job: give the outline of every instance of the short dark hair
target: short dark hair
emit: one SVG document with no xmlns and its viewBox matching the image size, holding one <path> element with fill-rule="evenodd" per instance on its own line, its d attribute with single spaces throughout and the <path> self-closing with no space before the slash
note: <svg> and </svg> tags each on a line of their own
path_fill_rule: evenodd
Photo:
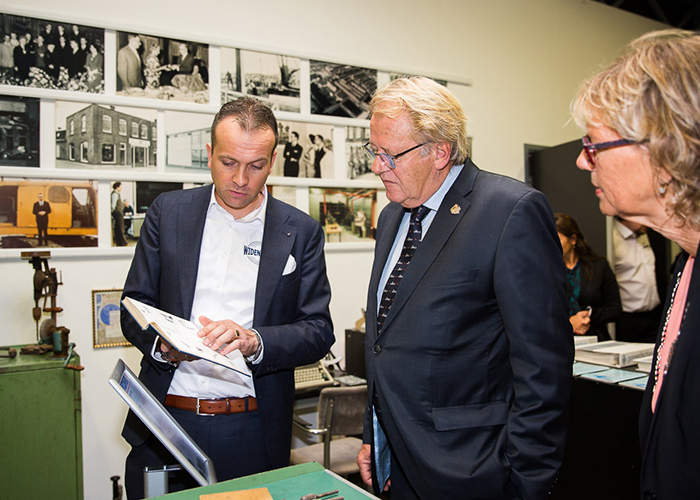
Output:
<svg viewBox="0 0 700 500">
<path fill-rule="evenodd" d="M 292 131 L 291 134 L 297 138 L 298 139 L 299 139 L 299 135 L 296 131 Z"/>
<path fill-rule="evenodd" d="M 119 181 L 117 181 L 113 183 L 113 189 L 116 189 L 121 186 L 122 183 Z"/>
<path fill-rule="evenodd" d="M 215 132 L 218 125 L 222 120 L 228 117 L 232 117 L 244 131 L 249 132 L 256 130 L 262 130 L 269 129 L 273 132 L 275 140 L 272 152 L 276 149 L 279 140 L 278 125 L 274 114 L 270 108 L 254 98 L 248 96 L 244 96 L 224 104 L 214 118 L 211 128 L 211 145 L 213 150 L 216 140 Z"/>
</svg>

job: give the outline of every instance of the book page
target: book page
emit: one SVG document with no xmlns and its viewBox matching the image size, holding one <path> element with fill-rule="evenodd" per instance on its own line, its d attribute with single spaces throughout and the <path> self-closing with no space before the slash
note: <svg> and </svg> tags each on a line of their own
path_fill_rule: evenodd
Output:
<svg viewBox="0 0 700 500">
<path fill-rule="evenodd" d="M 154 330 L 179 351 L 220 365 L 244 375 L 250 377 L 251 373 L 247 366 L 243 363 L 245 370 L 234 364 L 233 360 L 204 345 L 203 339 L 196 334 L 200 328 L 190 321 L 170 314 L 129 297 L 125 297 L 124 302 L 130 301 L 130 305 L 136 308 L 148 324 L 152 326 Z M 240 351 L 236 350 L 230 355 L 242 358 Z M 127 305 L 127 310 L 132 309 Z"/>
</svg>

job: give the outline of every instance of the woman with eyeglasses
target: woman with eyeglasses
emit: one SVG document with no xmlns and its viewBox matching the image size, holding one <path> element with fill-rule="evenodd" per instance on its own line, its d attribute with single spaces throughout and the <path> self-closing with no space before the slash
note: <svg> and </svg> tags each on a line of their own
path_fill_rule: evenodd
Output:
<svg viewBox="0 0 700 500">
<path fill-rule="evenodd" d="M 584 83 L 572 105 L 574 120 L 585 129 L 584 148 L 577 161 L 578 168 L 590 171 L 602 213 L 640 223 L 655 230 L 680 245 L 682 252 L 675 268 L 656 344 L 656 350 L 640 414 L 640 441 L 642 454 L 641 493 L 643 499 L 675 500 L 700 499 L 700 269 L 693 266 L 700 242 L 700 33 L 678 30 L 666 30 L 647 34 L 632 42 L 625 53 L 608 68 Z"/>
</svg>

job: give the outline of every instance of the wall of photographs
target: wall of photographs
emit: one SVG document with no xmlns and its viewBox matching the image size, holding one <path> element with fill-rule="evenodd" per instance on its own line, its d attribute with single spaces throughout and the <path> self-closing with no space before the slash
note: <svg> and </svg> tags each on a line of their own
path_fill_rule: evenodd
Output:
<svg viewBox="0 0 700 500">
<path fill-rule="evenodd" d="M 329 245 L 372 244 L 378 215 L 386 200 L 382 186 L 361 146 L 369 140 L 368 103 L 377 87 L 403 74 L 234 47 L 217 46 L 196 41 L 82 25 L 3 12 L 0 20 L 0 255 L 17 255 L 17 250 L 41 247 L 109 249 L 135 245 L 148 206 L 160 192 L 210 183 L 206 150 L 212 119 L 221 104 L 243 95 L 252 95 L 270 106 L 278 117 L 280 142 L 268 186 L 273 195 L 309 213 L 323 225 Z M 116 198 L 123 200 L 124 238 L 115 233 L 113 211 Z M 46 241 L 39 239 L 40 217 L 48 217 Z"/>
</svg>

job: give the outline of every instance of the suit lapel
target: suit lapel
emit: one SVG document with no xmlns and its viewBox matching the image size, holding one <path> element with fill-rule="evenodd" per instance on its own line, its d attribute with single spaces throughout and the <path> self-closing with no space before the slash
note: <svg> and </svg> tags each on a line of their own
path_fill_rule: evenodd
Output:
<svg viewBox="0 0 700 500">
<path fill-rule="evenodd" d="M 296 228 L 286 223 L 289 215 L 281 203 L 269 195 L 266 213 L 262 247 L 262 251 L 258 273 L 255 301 L 254 318 L 253 322 L 254 326 L 261 326 L 269 310 L 276 290 L 293 247 L 296 236 Z"/>
<path fill-rule="evenodd" d="M 183 316 L 186 320 L 190 317 L 194 298 L 201 246 L 207 211 L 211 197 L 211 186 L 207 186 L 192 190 L 191 197 L 185 202 L 180 204 L 177 209 L 178 227 L 183 229 L 176 234 L 178 262 L 179 283 L 181 295 Z"/>
<path fill-rule="evenodd" d="M 429 230 L 415 253 L 400 285 L 393 303 L 385 321 L 382 335 L 389 329 L 389 325 L 402 308 L 448 241 L 450 237 L 470 207 L 468 196 L 472 189 L 479 169 L 468 159 L 462 171 L 446 194 L 430 226 Z M 382 262 L 387 262 L 385 257 Z M 393 243 L 393 238 L 389 243 Z"/>
</svg>

